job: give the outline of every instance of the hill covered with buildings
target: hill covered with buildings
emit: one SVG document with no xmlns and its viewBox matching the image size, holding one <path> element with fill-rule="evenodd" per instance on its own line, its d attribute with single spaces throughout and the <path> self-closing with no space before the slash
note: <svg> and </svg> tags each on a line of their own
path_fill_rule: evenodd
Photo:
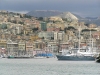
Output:
<svg viewBox="0 0 100 75">
<path fill-rule="evenodd" d="M 25 54 L 33 56 L 34 51 L 47 51 L 45 50 L 56 53 L 59 52 L 58 49 L 60 45 L 60 50 L 63 49 L 75 47 L 78 47 L 79 31 L 80 28 L 81 32 L 81 36 L 80 38 L 81 42 L 81 47 L 89 45 L 90 37 L 90 31 L 91 29 L 91 34 L 94 44 L 94 46 L 98 46 L 99 48 L 100 31 L 100 27 L 95 24 L 87 24 L 84 22 L 79 22 L 79 20 L 76 16 L 69 12 L 65 14 L 66 13 L 64 13 L 58 16 L 42 17 L 35 17 L 25 14 L 16 13 L 12 12 L 4 11 L 0 11 L 0 45 L 0 49 L 1 55 L 5 53 L 5 54 L 10 55 L 8 54 L 15 55 L 23 55 Z M 67 16 L 62 15 L 64 14 Z"/>
</svg>

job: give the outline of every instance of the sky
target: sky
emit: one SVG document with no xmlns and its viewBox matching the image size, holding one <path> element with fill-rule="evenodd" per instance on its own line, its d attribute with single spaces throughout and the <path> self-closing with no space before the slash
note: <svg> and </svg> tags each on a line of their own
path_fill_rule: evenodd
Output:
<svg viewBox="0 0 100 75">
<path fill-rule="evenodd" d="M 30 11 L 37 10 L 55 10 L 62 11 L 71 12 L 84 17 L 100 17 L 100 0 L 0 0 L 0 10 L 14 11 L 15 12 L 26 13 Z"/>
</svg>

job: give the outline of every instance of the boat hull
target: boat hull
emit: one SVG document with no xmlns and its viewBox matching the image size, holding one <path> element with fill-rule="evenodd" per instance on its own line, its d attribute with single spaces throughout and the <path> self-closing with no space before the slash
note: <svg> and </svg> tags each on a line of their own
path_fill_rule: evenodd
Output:
<svg viewBox="0 0 100 75">
<path fill-rule="evenodd" d="M 89 56 L 68 56 L 60 55 L 56 55 L 57 59 L 60 60 L 65 60 L 69 61 L 67 60 L 72 61 L 94 61 L 95 59 L 95 57 Z"/>
<path fill-rule="evenodd" d="M 100 63 L 100 59 L 96 59 L 94 60 L 98 63 Z"/>
<path fill-rule="evenodd" d="M 100 56 L 99 56 L 95 58 L 95 61 L 99 63 L 100 63 Z"/>
<path fill-rule="evenodd" d="M 9 56 L 6 58 L 11 59 L 29 59 L 34 57 L 12 57 Z"/>
</svg>

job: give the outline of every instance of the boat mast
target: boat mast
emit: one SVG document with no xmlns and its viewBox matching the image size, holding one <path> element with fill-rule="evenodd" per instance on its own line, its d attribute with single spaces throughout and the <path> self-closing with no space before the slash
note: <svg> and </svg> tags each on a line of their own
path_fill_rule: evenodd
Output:
<svg viewBox="0 0 100 75">
<path fill-rule="evenodd" d="M 90 31 L 90 44 L 91 52 L 94 52 L 92 51 L 93 49 L 93 40 L 91 34 L 91 28 Z"/>
<path fill-rule="evenodd" d="M 81 32 L 80 27 L 81 25 L 79 23 L 79 47 L 78 51 L 80 52 L 80 30 Z"/>
</svg>

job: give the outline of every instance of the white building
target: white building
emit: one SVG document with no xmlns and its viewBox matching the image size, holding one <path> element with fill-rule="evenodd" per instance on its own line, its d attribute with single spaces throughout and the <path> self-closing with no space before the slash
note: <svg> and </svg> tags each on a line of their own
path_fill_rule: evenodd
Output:
<svg viewBox="0 0 100 75">
<path fill-rule="evenodd" d="M 63 38 L 65 34 L 64 31 L 59 31 L 61 32 L 54 32 L 54 38 L 55 42 L 56 40 L 60 40 L 63 41 Z"/>
</svg>

